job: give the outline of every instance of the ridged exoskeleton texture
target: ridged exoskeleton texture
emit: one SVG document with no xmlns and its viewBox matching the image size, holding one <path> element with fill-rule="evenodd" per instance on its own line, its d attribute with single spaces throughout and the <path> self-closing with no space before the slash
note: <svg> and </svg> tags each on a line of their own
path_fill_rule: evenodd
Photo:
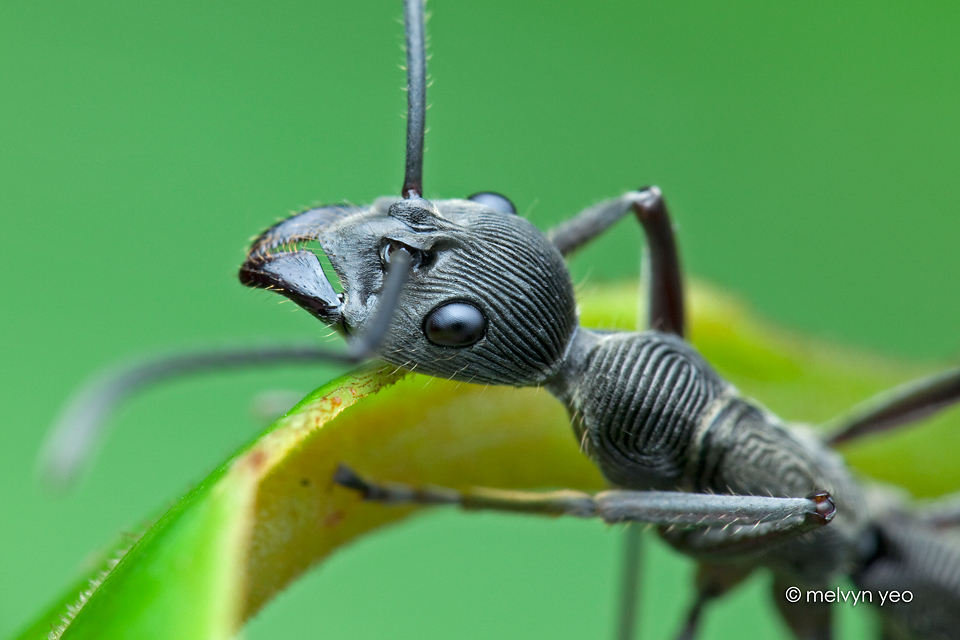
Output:
<svg viewBox="0 0 960 640">
<path fill-rule="evenodd" d="M 686 467 L 692 439 L 705 411 L 723 392 L 727 386 L 694 349 L 682 340 L 672 335 L 650 331 L 641 333 L 602 335 L 589 352 L 567 402 L 574 419 L 574 425 L 584 447 L 610 481 L 624 488 L 667 490 L 679 490 Z"/>
<path fill-rule="evenodd" d="M 344 334 L 361 334 L 371 325 L 383 295 L 389 252 L 401 248 L 411 256 L 409 273 L 387 331 L 377 349 L 377 356 L 396 365 L 439 377 L 470 382 L 530 387 L 549 381 L 561 366 L 577 324 L 575 298 L 566 265 L 560 251 L 535 227 L 524 218 L 471 201 L 380 198 L 371 207 L 329 206 L 302 212 L 271 227 L 258 238 L 240 273 L 243 284 L 278 291 Z M 427 338 L 424 325 L 434 311 L 455 302 L 474 307 L 483 317 L 481 338 L 468 344 L 445 346 Z M 318 241 L 340 281 L 344 293 L 338 296 L 314 253 L 299 245 L 312 240 Z"/>
<path fill-rule="evenodd" d="M 472 207 L 472 212 L 444 212 L 448 218 L 466 226 L 468 237 L 457 251 L 438 255 L 436 264 L 417 283 L 417 299 L 414 306 L 401 305 L 401 315 L 409 315 L 410 331 L 403 331 L 401 324 L 391 334 L 397 338 L 397 364 L 408 362 L 410 352 L 419 353 L 417 370 L 443 377 L 483 383 L 515 385 L 541 383 L 551 376 L 561 361 L 576 323 L 575 299 L 562 257 L 530 223 L 514 215 L 493 213 Z M 454 300 L 464 300 L 479 307 L 487 320 L 487 328 L 483 339 L 474 346 L 463 349 L 424 344 L 420 324 L 434 306 Z M 383 357 L 391 360 L 391 351 L 383 349 Z"/>
<path fill-rule="evenodd" d="M 693 490 L 699 492 L 798 498 L 822 491 L 829 492 L 836 504 L 836 515 L 830 525 L 784 543 L 775 554 L 771 554 L 769 563 L 796 580 L 809 584 L 827 584 L 832 577 L 851 570 L 863 551 L 867 512 L 865 497 L 838 455 L 809 433 L 799 427 L 787 428 L 777 417 L 741 397 L 731 396 L 720 404 L 700 429 L 698 437 L 691 450 L 689 477 Z M 684 544 L 696 546 L 695 536 L 691 536 Z"/>
<path fill-rule="evenodd" d="M 957 553 L 957 536 L 949 530 L 937 530 L 919 521 L 910 512 L 894 510 L 877 519 L 878 556 L 861 571 L 852 575 L 856 587 L 871 592 L 874 605 L 880 604 L 880 593 L 887 596 L 880 610 L 887 638 L 923 638 L 927 640 L 953 640 L 960 634 L 960 607 L 956 604 L 960 599 L 960 557 Z M 909 591 L 909 601 L 905 601 L 900 595 Z M 891 592 L 898 594 L 894 599 L 890 597 Z"/>
<path fill-rule="evenodd" d="M 802 498 L 819 491 L 828 491 L 837 501 L 837 515 L 831 525 L 784 542 L 766 563 L 786 575 L 817 584 L 851 568 L 852 559 L 861 556 L 866 513 L 863 496 L 837 455 L 813 438 L 783 426 L 776 417 L 739 396 L 734 388 L 720 378 L 692 346 L 675 336 L 654 331 L 603 335 L 580 329 L 573 349 L 580 364 L 565 371 L 550 389 L 566 403 L 583 448 L 613 484 L 636 490 L 677 490 L 719 494 Z M 751 555 L 754 551 L 730 549 L 739 534 L 734 527 L 725 530 L 719 538 L 732 544 L 718 552 L 718 532 L 712 528 L 663 531 L 668 541 L 688 553 L 729 560 L 739 553 Z"/>
<path fill-rule="evenodd" d="M 369 323 L 383 288 L 385 269 L 383 249 L 387 246 L 404 246 L 416 257 L 388 331 L 377 351 L 380 359 L 423 373 L 461 381 L 531 387 L 547 381 L 560 366 L 576 324 L 575 298 L 566 265 L 559 251 L 528 220 L 466 200 L 403 200 L 384 198 L 356 214 L 317 229 L 310 236 L 317 238 L 344 286 L 343 303 L 336 316 L 346 333 L 358 333 Z M 433 343 L 425 337 L 424 322 L 437 307 L 460 301 L 476 307 L 485 318 L 485 331 L 477 343 L 451 348 Z"/>
</svg>

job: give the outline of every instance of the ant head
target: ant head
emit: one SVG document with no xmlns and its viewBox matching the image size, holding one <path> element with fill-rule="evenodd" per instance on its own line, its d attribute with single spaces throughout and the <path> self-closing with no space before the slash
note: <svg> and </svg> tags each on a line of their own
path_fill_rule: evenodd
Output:
<svg viewBox="0 0 960 640">
<path fill-rule="evenodd" d="M 400 199 L 382 198 L 368 209 L 338 206 L 308 210 L 272 227 L 257 239 L 239 275 L 247 286 L 277 290 L 346 336 L 383 333 L 375 313 L 381 302 L 396 300 L 396 310 L 377 348 L 377 356 L 397 365 L 450 379 L 521 386 L 536 385 L 549 379 L 559 368 L 577 322 L 572 286 L 561 254 L 533 225 L 518 216 L 511 202 L 499 194 L 479 193 L 466 200 L 427 201 L 421 197 L 425 113 L 426 65 L 422 0 L 405 0 L 408 88 L 406 171 Z M 316 239 L 340 280 L 344 292 L 339 295 L 324 274 L 317 255 L 297 245 Z M 408 267 L 399 251 L 410 256 L 408 282 L 400 289 L 387 290 L 387 271 L 394 253 L 405 271 Z"/>
<path fill-rule="evenodd" d="M 541 383 L 557 371 L 576 325 L 575 299 L 562 255 L 531 223 L 514 214 L 512 205 L 500 195 L 483 193 L 466 200 L 428 201 L 417 197 L 401 200 L 381 198 L 371 208 L 328 207 L 306 211 L 269 229 L 255 243 L 241 271 L 241 281 L 249 286 L 277 290 L 346 336 L 362 333 L 369 327 L 384 290 L 387 269 L 394 251 L 403 250 L 411 256 L 410 272 L 389 329 L 378 350 L 378 356 L 388 362 L 436 376 L 474 382 L 526 386 Z M 337 295 L 315 253 L 295 246 L 307 240 L 317 240 L 344 289 Z"/>
</svg>

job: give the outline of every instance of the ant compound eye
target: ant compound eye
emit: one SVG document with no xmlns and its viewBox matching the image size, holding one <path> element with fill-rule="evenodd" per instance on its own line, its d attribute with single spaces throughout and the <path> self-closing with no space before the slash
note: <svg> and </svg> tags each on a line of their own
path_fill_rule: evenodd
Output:
<svg viewBox="0 0 960 640">
<path fill-rule="evenodd" d="M 423 326 L 424 333 L 428 340 L 435 345 L 449 347 L 466 347 L 476 343 L 483 337 L 486 327 L 486 319 L 477 307 L 465 302 L 450 302 L 435 308 L 427 317 Z"/>
<path fill-rule="evenodd" d="M 494 192 L 482 192 L 471 195 L 466 199 L 488 207 L 500 213 L 517 215 L 517 211 L 514 205 L 509 199 L 502 195 Z"/>
</svg>

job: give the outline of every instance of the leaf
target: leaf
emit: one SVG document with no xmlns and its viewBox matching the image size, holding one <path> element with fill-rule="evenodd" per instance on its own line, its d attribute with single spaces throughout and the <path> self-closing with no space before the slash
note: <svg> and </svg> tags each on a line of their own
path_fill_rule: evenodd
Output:
<svg viewBox="0 0 960 640">
<path fill-rule="evenodd" d="M 101 568 L 79 582 L 20 638 L 87 638 L 232 638 L 252 614 L 303 572 L 358 535 L 409 516 L 416 508 L 369 504 L 331 482 L 334 468 L 343 461 L 372 479 L 461 487 L 477 485 L 523 489 L 553 487 L 596 490 L 604 486 L 598 471 L 579 453 L 562 406 L 544 391 L 461 384 L 370 366 L 318 388 L 252 443 L 222 465 L 159 520 L 127 552 L 123 543 L 106 554 Z M 881 389 L 926 372 L 797 338 L 759 322 L 733 300 L 702 286 L 692 287 L 693 341 L 717 368 L 747 395 L 759 397 L 788 420 L 823 421 Z M 960 484 L 960 471 L 943 456 L 959 445 L 956 412 L 938 421 L 939 435 L 953 440 L 931 442 L 928 429 L 916 429 L 853 448 L 853 460 L 887 480 L 900 480 L 918 494 L 935 495 Z M 581 303 L 584 326 L 630 329 L 637 307 L 636 286 L 619 284 L 591 291 Z M 895 451 L 898 459 L 917 463 L 883 467 L 883 459 Z"/>
</svg>

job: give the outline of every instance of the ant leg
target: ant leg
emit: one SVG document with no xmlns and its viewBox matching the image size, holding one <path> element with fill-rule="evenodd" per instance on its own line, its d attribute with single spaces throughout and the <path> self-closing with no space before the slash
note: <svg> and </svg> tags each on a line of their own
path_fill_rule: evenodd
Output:
<svg viewBox="0 0 960 640">
<path fill-rule="evenodd" d="M 685 332 L 685 318 L 682 279 L 679 263 L 679 256 L 674 236 L 672 224 L 661 192 L 657 187 L 649 187 L 638 191 L 628 193 L 617 199 L 606 201 L 587 209 L 568 221 L 548 231 L 547 236 L 563 255 L 568 255 L 605 231 L 629 212 L 633 211 L 643 227 L 648 247 L 650 271 L 649 310 L 649 328 L 678 335 L 683 337 Z"/>
<path fill-rule="evenodd" d="M 39 474 L 56 485 L 68 485 L 79 470 L 86 464 L 110 417 L 122 402 L 136 393 L 165 381 L 200 373 L 248 367 L 288 364 L 312 364 L 323 360 L 324 351 L 312 345 L 293 345 L 289 346 L 258 346 L 170 355 L 111 369 L 89 382 L 73 396 L 47 434 L 38 461 Z"/>
<path fill-rule="evenodd" d="M 40 455 L 39 466 L 42 474 L 58 484 L 67 484 L 86 462 L 108 419 L 122 401 L 141 390 L 165 381 L 199 373 L 249 367 L 283 364 L 330 362 L 355 365 L 374 354 L 387 332 L 397 307 L 402 289 L 410 270 L 410 256 L 405 250 L 397 250 L 392 254 L 380 301 L 368 328 L 362 333 L 348 339 L 348 348 L 343 352 L 307 345 L 283 347 L 252 347 L 172 355 L 120 367 L 102 375 L 76 394 L 49 432 Z M 310 276 L 317 281 L 323 280 L 322 271 L 310 272 L 310 263 L 301 263 L 308 271 L 296 272 L 298 285 L 308 281 Z M 297 293 L 307 290 L 301 287 Z"/>
<path fill-rule="evenodd" d="M 697 635 L 703 611 L 707 603 L 720 597 L 739 584 L 752 573 L 753 568 L 744 568 L 733 565 L 721 565 L 699 562 L 695 584 L 697 593 L 694 602 L 689 611 L 684 625 L 675 640 L 693 640 Z"/>
<path fill-rule="evenodd" d="M 960 367 L 909 383 L 883 393 L 854 408 L 850 414 L 834 421 L 835 425 L 825 440 L 829 445 L 834 446 L 864 436 L 883 432 L 928 417 L 960 401 Z"/>
<path fill-rule="evenodd" d="M 943 528 L 954 527 L 960 525 L 960 493 L 955 493 L 944 497 L 934 502 L 926 504 L 919 508 L 917 512 L 918 518 L 923 522 L 935 528 Z"/>
<path fill-rule="evenodd" d="M 609 523 L 640 522 L 667 527 L 682 527 L 709 531 L 716 526 L 723 529 L 729 538 L 738 528 L 757 529 L 766 533 L 788 533 L 796 535 L 824 525 L 831 521 L 835 513 L 834 501 L 825 493 L 814 494 L 807 498 L 779 498 L 675 492 L 614 490 L 591 494 L 570 490 L 541 492 L 478 488 L 463 491 L 440 487 L 416 488 L 401 484 L 374 484 L 360 477 L 348 467 L 340 464 L 334 475 L 334 481 L 342 486 L 359 492 L 365 500 L 394 504 L 411 504 L 456 505 L 469 510 L 489 510 L 528 513 L 553 516 L 567 515 L 584 518 L 598 517 Z"/>
<path fill-rule="evenodd" d="M 771 518 L 749 522 L 738 522 L 733 524 L 717 523 L 705 520 L 699 528 L 670 526 L 660 531 L 663 539 L 679 550 L 704 558 L 721 557 L 750 557 L 767 552 L 772 546 L 830 522 L 835 514 L 835 508 L 832 498 L 823 491 L 802 499 L 817 507 L 819 516 L 809 515 L 802 522 L 792 515 L 784 519 Z M 726 498 L 737 498 L 745 501 L 757 499 L 749 496 L 722 496 Z M 784 498 L 764 498 L 764 500 L 796 500 Z M 716 523 L 724 526 L 713 527 Z M 706 494 L 689 494 L 700 496 Z"/>
<path fill-rule="evenodd" d="M 637 603 L 640 586 L 640 572 L 642 564 L 642 532 L 639 526 L 632 526 L 628 522 L 623 532 L 623 541 L 621 571 L 621 582 L 617 636 L 617 640 L 632 640 L 636 634 L 638 607 Z"/>
<path fill-rule="evenodd" d="M 649 491 L 604 491 L 594 495 L 570 490 L 539 492 L 476 488 L 463 491 L 440 487 L 415 487 L 399 484 L 372 484 L 341 463 L 334 474 L 334 482 L 360 493 L 364 500 L 393 504 L 456 505 L 469 510 L 490 510 L 554 516 L 567 515 L 584 518 L 602 518 L 606 523 L 641 522 L 667 528 L 661 531 L 667 541 L 708 554 L 712 552 L 750 552 L 768 550 L 770 545 L 799 535 L 829 523 L 835 515 L 835 505 L 827 493 L 816 493 L 807 498 L 783 498 Z M 628 587 L 623 595 L 618 639 L 632 638 L 634 614 L 630 609 L 635 597 Z M 703 603 L 698 603 L 690 614 L 690 634 L 694 633 Z M 625 571 L 632 569 L 627 561 Z"/>
<path fill-rule="evenodd" d="M 698 590 L 695 601 L 687 615 L 687 619 L 684 626 L 676 637 L 676 640 L 693 640 L 696 638 L 704 606 L 710 598 L 702 591 Z"/>
<path fill-rule="evenodd" d="M 648 282 L 648 327 L 683 337 L 685 333 L 685 317 L 682 278 L 672 224 L 661 191 L 656 187 L 648 187 L 599 204 L 587 209 L 568 221 L 548 231 L 547 236 L 563 255 L 568 255 L 605 231 L 629 212 L 633 211 L 643 227 L 648 249 L 646 263 L 649 267 Z M 624 573 L 618 638 L 625 639 L 633 636 L 636 593 L 638 587 L 638 569 L 630 575 L 633 556 L 639 557 L 639 537 L 632 538 L 628 529 L 624 543 Z"/>
</svg>

